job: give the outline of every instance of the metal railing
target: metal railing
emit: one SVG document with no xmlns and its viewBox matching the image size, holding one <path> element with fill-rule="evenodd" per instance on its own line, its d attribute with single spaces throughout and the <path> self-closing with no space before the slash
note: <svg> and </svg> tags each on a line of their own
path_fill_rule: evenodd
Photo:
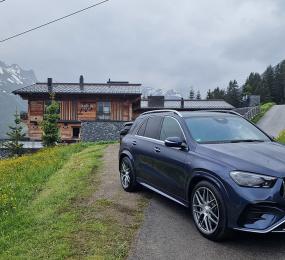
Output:
<svg viewBox="0 0 285 260">
<path fill-rule="evenodd" d="M 260 113 L 260 106 L 256 106 L 254 107 L 237 108 L 233 110 L 237 112 L 247 119 L 250 120 L 252 119 Z"/>
</svg>

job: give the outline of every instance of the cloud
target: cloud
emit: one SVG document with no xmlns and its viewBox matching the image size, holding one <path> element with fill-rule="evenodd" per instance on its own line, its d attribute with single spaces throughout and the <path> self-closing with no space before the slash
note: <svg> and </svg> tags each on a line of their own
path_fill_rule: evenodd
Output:
<svg viewBox="0 0 285 260">
<path fill-rule="evenodd" d="M 77 16 L 0 45 L 0 59 L 10 63 L 17 63 L 26 68 L 33 68 L 41 81 L 52 75 L 56 81 L 77 81 L 80 74 L 84 74 L 87 81 L 105 81 L 110 77 L 115 80 L 128 80 L 159 88 L 174 88 L 188 91 L 191 85 L 205 94 L 207 89 L 219 86 L 226 86 L 227 82 L 235 77 L 241 84 L 251 71 L 263 71 L 268 64 L 279 62 L 284 56 L 283 38 L 284 18 L 283 10 L 285 4 L 280 0 L 204 0 L 200 1 L 188 0 L 173 1 L 167 0 L 146 1 L 142 0 L 112 0 L 104 5 Z M 43 0 L 39 1 L 29 0 L 13 0 L 0 5 L 0 15 L 1 19 L 0 28 L 0 37 L 4 38 L 14 33 L 45 22 L 94 3 L 94 1 L 57 0 Z"/>
</svg>

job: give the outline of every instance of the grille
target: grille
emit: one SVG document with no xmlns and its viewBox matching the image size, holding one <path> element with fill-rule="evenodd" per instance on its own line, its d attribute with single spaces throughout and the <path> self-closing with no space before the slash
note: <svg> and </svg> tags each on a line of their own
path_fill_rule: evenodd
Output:
<svg viewBox="0 0 285 260">
<path fill-rule="evenodd" d="M 265 219 L 262 217 L 266 214 L 272 215 L 276 216 L 277 219 L 281 219 L 285 214 L 285 209 L 276 204 L 270 203 L 263 203 L 261 204 L 249 205 L 244 211 L 239 219 L 238 224 L 242 226 L 246 224 L 252 224 L 256 222 L 257 221 Z"/>
</svg>

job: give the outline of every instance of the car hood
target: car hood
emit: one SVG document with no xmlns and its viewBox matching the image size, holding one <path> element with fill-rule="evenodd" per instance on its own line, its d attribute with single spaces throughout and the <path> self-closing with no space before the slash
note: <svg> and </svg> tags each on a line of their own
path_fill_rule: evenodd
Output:
<svg viewBox="0 0 285 260">
<path fill-rule="evenodd" d="M 279 177 L 285 177 L 285 146 L 281 144 L 273 142 L 265 142 L 261 143 L 235 143 L 213 144 L 202 144 L 198 146 L 196 152 L 209 157 L 218 161 L 226 164 L 236 170 L 246 171 L 265 174 L 274 176 Z"/>
</svg>

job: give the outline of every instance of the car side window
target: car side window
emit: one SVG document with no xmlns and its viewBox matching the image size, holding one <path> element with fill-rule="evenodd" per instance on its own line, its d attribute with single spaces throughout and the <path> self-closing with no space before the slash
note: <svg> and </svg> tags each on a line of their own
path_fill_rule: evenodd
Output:
<svg viewBox="0 0 285 260">
<path fill-rule="evenodd" d="M 145 119 L 139 128 L 139 131 L 138 129 L 137 135 L 142 136 L 144 136 L 145 131 L 148 119 Z"/>
<path fill-rule="evenodd" d="M 165 117 L 163 121 L 160 136 L 160 140 L 165 141 L 167 138 L 172 137 L 180 137 L 183 141 L 185 138 L 178 122 L 173 118 L 169 117 Z"/>
<path fill-rule="evenodd" d="M 144 135 L 146 137 L 159 140 L 161 128 L 161 124 L 162 118 L 161 116 L 154 116 L 149 118 L 147 123 Z"/>
</svg>

